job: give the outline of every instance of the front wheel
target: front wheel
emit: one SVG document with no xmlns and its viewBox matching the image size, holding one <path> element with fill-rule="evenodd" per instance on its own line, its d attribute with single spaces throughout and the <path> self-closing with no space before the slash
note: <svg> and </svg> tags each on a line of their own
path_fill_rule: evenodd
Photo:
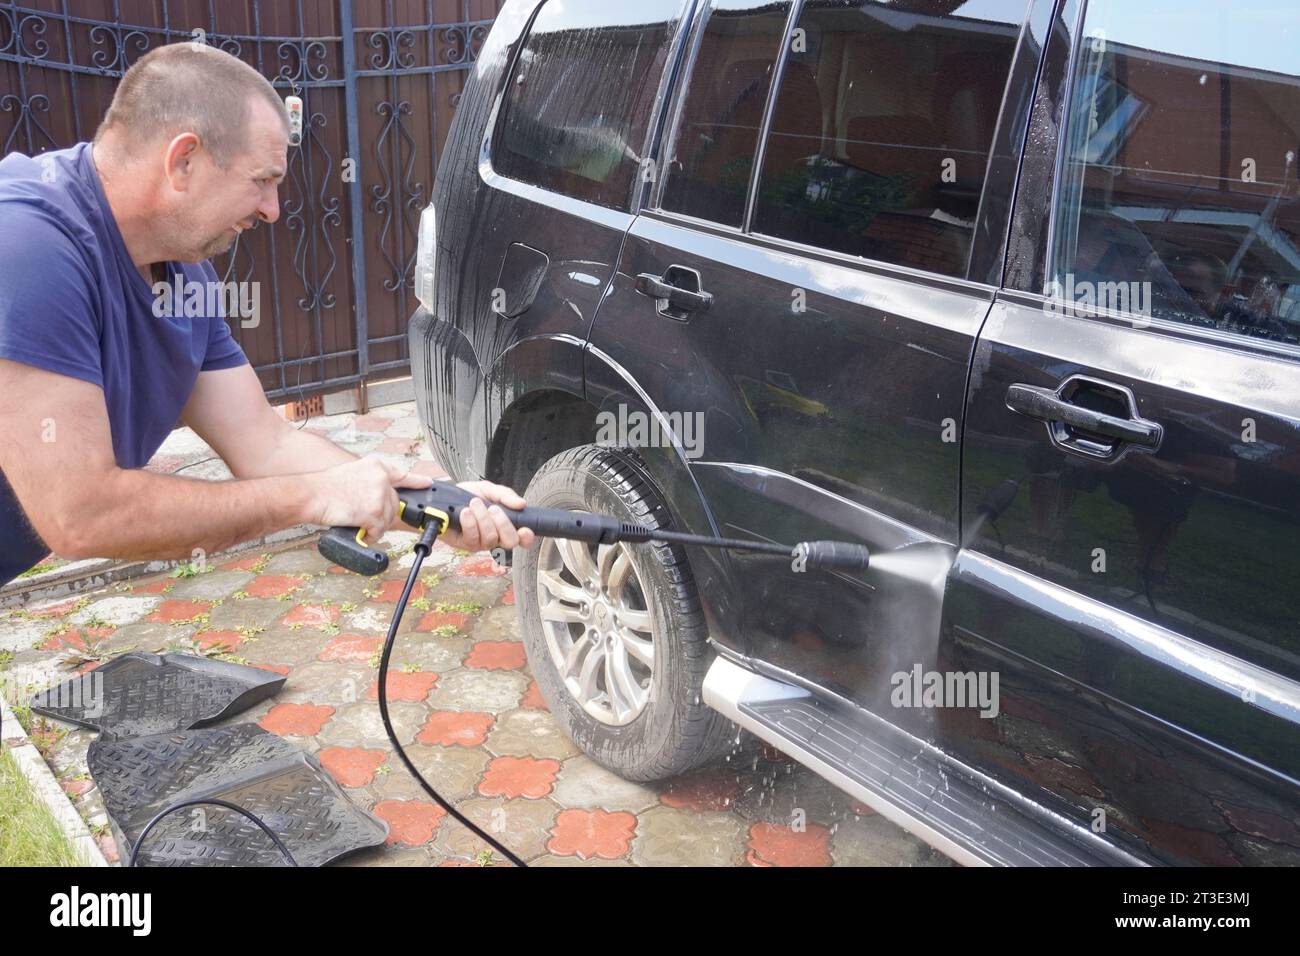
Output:
<svg viewBox="0 0 1300 956">
<path fill-rule="evenodd" d="M 732 724 L 702 702 L 701 686 L 712 655 L 694 581 L 681 547 L 654 543 L 601 545 L 545 538 L 535 548 L 515 553 L 514 579 L 520 625 L 530 667 L 548 707 L 570 739 L 593 760 L 628 780 L 647 781 L 674 776 L 717 756 L 730 745 Z M 542 466 L 525 492 L 529 505 L 611 514 L 623 520 L 656 526 L 668 524 L 669 512 L 637 456 L 622 450 L 586 444 L 557 455 Z"/>
</svg>

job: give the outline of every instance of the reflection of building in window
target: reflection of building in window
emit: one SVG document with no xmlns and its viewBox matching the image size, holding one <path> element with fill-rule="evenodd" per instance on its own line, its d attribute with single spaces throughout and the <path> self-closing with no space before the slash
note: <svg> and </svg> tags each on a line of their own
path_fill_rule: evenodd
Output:
<svg viewBox="0 0 1300 956">
<path fill-rule="evenodd" d="M 1300 345 L 1300 206 L 1295 161 L 1300 144 L 1300 79 L 1294 76 L 1130 46 L 1111 40 L 1102 53 L 1082 57 L 1071 114 L 1052 272 L 1059 279 L 1150 283 L 1156 316 Z M 1122 32 L 1123 23 L 1098 23 L 1110 37 Z"/>
</svg>

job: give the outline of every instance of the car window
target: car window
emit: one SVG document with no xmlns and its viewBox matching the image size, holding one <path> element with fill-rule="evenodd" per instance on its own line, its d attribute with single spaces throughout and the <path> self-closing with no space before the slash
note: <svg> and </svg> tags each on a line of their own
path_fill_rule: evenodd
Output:
<svg viewBox="0 0 1300 956">
<path fill-rule="evenodd" d="M 1022 0 L 912 0 L 902 3 L 849 0 L 809 0 L 800 15 L 783 73 L 764 157 L 752 231 L 835 251 L 949 275 L 964 276 L 991 144 L 1026 3 Z"/>
<path fill-rule="evenodd" d="M 712 0 L 678 121 L 661 201 L 662 208 L 731 226 L 740 227 L 771 82 L 791 3 L 774 3 L 769 0 Z"/>
<path fill-rule="evenodd" d="M 1087 7 L 1074 72 L 1047 288 L 1052 298 L 1102 311 L 1162 318 L 1295 344 L 1300 341 L 1300 188 L 1297 184 L 1297 152 L 1300 148 L 1300 64 L 1294 49 L 1300 38 L 1300 9 L 1293 0 L 1238 0 L 1231 4 L 1201 0 L 1093 0 Z"/>
<path fill-rule="evenodd" d="M 493 157 L 493 167 L 499 174 L 575 198 L 615 208 L 627 208 L 634 178 L 640 173 L 648 126 L 683 0 L 639 0 L 634 5 L 602 0 L 549 0 L 538 12 L 509 79 Z"/>
</svg>

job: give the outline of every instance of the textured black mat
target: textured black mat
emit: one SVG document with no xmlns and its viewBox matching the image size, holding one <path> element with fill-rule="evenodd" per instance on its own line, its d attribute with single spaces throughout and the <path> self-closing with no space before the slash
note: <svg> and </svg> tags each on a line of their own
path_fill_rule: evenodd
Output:
<svg viewBox="0 0 1300 956">
<path fill-rule="evenodd" d="M 37 694 L 32 701 L 31 710 L 53 718 L 95 729 L 103 736 L 126 737 L 147 735 L 204 726 L 243 710 L 275 694 L 284 685 L 285 677 L 270 672 L 193 655 L 131 652 L 115 658 L 99 668 Z"/>
<path fill-rule="evenodd" d="M 356 807 L 313 758 L 281 738 L 249 723 L 235 726 L 186 731 L 128 739 L 97 739 L 88 748 L 88 765 L 114 827 L 124 862 L 149 821 L 159 812 L 184 801 L 208 797 L 222 798 L 253 813 L 284 841 L 298 866 L 319 866 L 354 851 L 382 844 L 388 835 L 388 825 Z M 187 807 L 165 818 L 148 834 L 138 865 L 284 866 L 283 856 L 265 834 L 247 818 L 220 807 Z"/>
</svg>

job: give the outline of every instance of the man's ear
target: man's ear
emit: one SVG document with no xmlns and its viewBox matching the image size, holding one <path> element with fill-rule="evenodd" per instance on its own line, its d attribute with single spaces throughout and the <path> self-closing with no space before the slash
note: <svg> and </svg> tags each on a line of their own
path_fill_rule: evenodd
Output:
<svg viewBox="0 0 1300 956">
<path fill-rule="evenodd" d="M 174 137 L 168 145 L 164 155 L 164 174 L 173 190 L 180 192 L 187 191 L 195 169 L 195 163 L 202 148 L 201 139 L 192 132 L 185 132 Z"/>
</svg>

